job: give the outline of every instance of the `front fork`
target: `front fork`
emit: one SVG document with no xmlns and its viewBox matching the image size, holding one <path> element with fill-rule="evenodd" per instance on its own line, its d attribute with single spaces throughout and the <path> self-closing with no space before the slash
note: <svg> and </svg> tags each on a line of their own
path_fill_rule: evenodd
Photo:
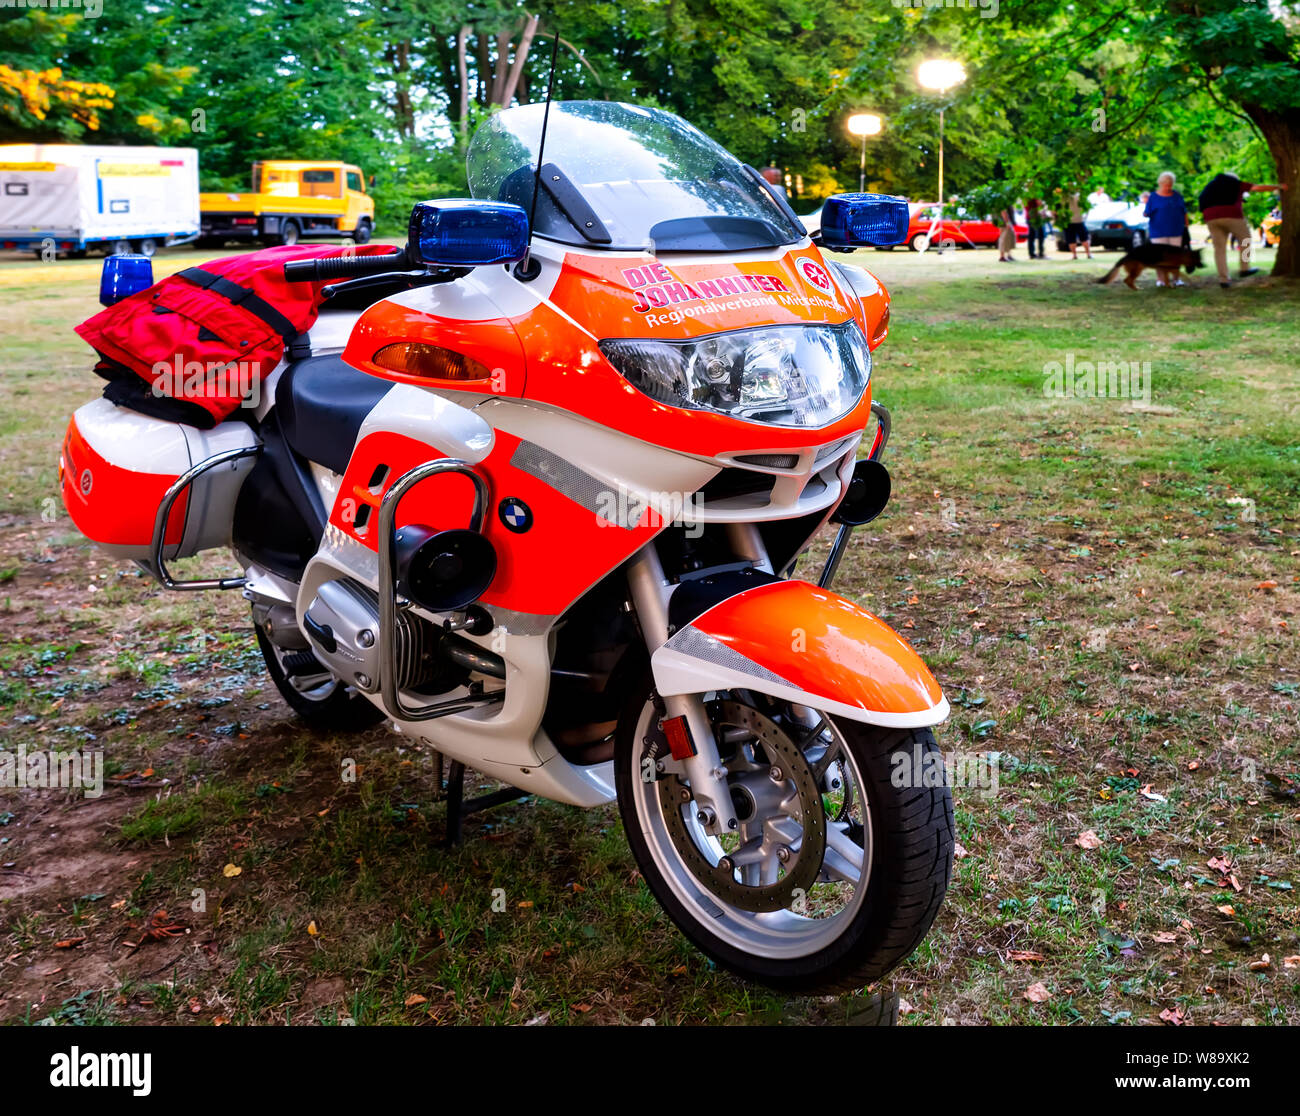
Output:
<svg viewBox="0 0 1300 1116">
<path fill-rule="evenodd" d="M 702 699 L 699 695 L 689 694 L 662 697 L 667 718 L 683 717 L 696 753 L 680 762 L 698 809 L 697 819 L 707 832 L 717 836 L 737 831 L 738 823 L 727 783 L 727 770 L 722 764 L 716 740 Z M 646 545 L 627 567 L 629 588 L 647 646 L 651 654 L 669 638 L 667 608 L 669 587 L 654 545 Z"/>
</svg>

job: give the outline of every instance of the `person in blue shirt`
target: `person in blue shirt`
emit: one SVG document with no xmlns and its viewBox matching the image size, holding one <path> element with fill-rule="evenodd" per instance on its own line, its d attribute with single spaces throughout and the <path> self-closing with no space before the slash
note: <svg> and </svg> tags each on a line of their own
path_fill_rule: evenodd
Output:
<svg viewBox="0 0 1300 1116">
<path fill-rule="evenodd" d="M 1186 204 L 1181 194 L 1174 189 L 1175 176 L 1166 170 L 1159 175 L 1157 190 L 1148 196 L 1144 212 L 1149 222 L 1149 242 L 1181 247 L 1188 224 Z M 1185 282 L 1179 278 L 1177 269 L 1157 269 L 1157 287 L 1186 286 Z"/>
</svg>

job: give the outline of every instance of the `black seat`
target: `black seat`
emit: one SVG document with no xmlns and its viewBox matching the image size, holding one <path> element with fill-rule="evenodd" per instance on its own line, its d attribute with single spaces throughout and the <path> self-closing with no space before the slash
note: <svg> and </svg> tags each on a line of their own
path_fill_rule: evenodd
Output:
<svg viewBox="0 0 1300 1116">
<path fill-rule="evenodd" d="M 363 420 L 392 386 L 389 382 L 353 368 L 336 355 L 324 355 L 306 359 L 289 366 L 281 375 L 276 387 L 275 402 L 285 440 L 296 453 L 339 474 L 345 473 Z"/>
</svg>

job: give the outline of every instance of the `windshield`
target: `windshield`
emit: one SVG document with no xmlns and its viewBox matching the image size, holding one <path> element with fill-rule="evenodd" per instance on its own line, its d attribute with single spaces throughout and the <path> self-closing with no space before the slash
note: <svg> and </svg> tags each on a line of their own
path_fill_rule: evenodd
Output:
<svg viewBox="0 0 1300 1116">
<path fill-rule="evenodd" d="M 662 110 L 600 100 L 551 103 L 534 232 L 549 239 L 590 248 L 661 251 L 731 251 L 796 243 L 807 234 L 770 193 L 759 175 L 687 122 Z M 515 203 L 530 212 L 545 105 L 535 104 L 495 112 L 476 132 L 467 152 L 468 181 L 474 198 Z"/>
</svg>

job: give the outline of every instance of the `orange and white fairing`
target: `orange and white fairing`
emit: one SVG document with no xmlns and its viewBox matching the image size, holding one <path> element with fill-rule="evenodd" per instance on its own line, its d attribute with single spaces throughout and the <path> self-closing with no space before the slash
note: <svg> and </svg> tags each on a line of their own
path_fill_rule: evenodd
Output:
<svg viewBox="0 0 1300 1116">
<path fill-rule="evenodd" d="M 949 704 L 927 667 L 907 643 L 879 619 L 838 594 L 801 581 L 780 581 L 747 590 L 719 603 L 676 632 L 652 654 L 651 664 L 657 690 L 665 696 L 738 688 L 753 690 L 864 722 L 897 728 L 916 728 L 937 724 L 948 716 Z"/>
<path fill-rule="evenodd" d="M 800 465 L 778 479 L 767 506 L 726 512 L 710 502 L 698 507 L 703 521 L 796 517 L 834 506 L 859 436 L 870 420 L 870 386 L 847 412 L 820 427 L 779 426 L 660 403 L 633 387 L 607 360 L 597 344 L 612 337 L 680 340 L 746 327 L 857 322 L 874 347 L 887 327 L 888 293 L 866 272 L 829 262 L 812 243 L 746 252 L 674 256 L 666 262 L 644 252 L 586 252 L 538 239 L 532 252 L 542 269 L 535 281 L 521 281 L 505 268 L 481 268 L 456 283 L 418 289 L 385 299 L 364 312 L 349 338 L 343 359 L 370 374 L 437 393 L 488 422 L 493 445 L 478 465 L 497 501 L 507 497 L 523 499 L 536 515 L 530 532 L 514 535 L 493 515 L 483 528 L 502 556 L 501 569 L 482 601 L 489 606 L 540 617 L 557 617 L 590 586 L 653 539 L 668 521 L 650 513 L 612 527 L 581 493 L 598 490 L 644 496 L 670 489 L 691 494 L 742 455 L 797 454 Z M 435 439 L 396 438 L 388 419 L 373 436 L 363 432 L 331 511 L 330 522 L 352 540 L 374 551 L 374 515 L 390 481 L 417 463 L 443 454 Z M 491 373 L 478 379 L 443 383 L 381 367 L 373 359 L 382 348 L 404 343 L 441 346 L 473 359 Z M 398 523 L 417 522 L 441 528 L 465 525 L 469 487 L 442 482 L 405 500 Z"/>
<path fill-rule="evenodd" d="M 522 399 L 550 406 L 665 448 L 698 456 L 788 450 L 823 444 L 865 428 L 870 414 L 870 387 L 847 413 L 818 428 L 762 424 L 711 411 L 686 409 L 661 403 L 638 391 L 613 368 L 597 346 L 601 340 L 620 338 L 684 340 L 728 331 L 778 325 L 857 323 L 873 350 L 888 330 L 889 293 L 867 272 L 828 261 L 810 241 L 776 249 L 657 258 L 644 252 L 583 252 L 537 239 L 532 253 L 543 269 L 538 279 L 523 283 L 504 269 L 482 269 L 456 284 L 418 290 L 384 300 L 363 313 L 342 355 L 349 363 L 378 377 L 438 389 Z M 403 343 L 443 346 L 479 362 L 493 373 L 480 381 L 438 382 L 380 367 L 373 358 L 382 348 Z"/>
</svg>

